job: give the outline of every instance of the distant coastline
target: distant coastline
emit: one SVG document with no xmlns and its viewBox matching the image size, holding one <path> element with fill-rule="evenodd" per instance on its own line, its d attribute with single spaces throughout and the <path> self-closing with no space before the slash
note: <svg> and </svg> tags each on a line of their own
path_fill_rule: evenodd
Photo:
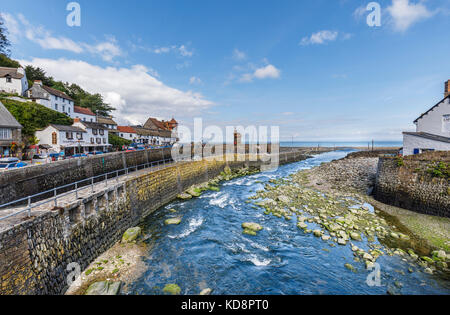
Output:
<svg viewBox="0 0 450 315">
<path fill-rule="evenodd" d="M 283 141 L 279 143 L 281 147 L 319 147 L 317 146 L 324 147 L 339 147 L 366 148 L 370 145 L 372 148 L 372 143 L 360 141 L 350 142 L 323 142 L 319 141 L 315 142 L 311 141 L 312 142 L 301 142 L 297 141 L 291 142 L 287 141 Z M 400 141 L 375 141 L 373 145 L 377 148 L 383 147 L 384 148 L 386 147 L 399 148 L 403 146 L 403 143 Z"/>
</svg>

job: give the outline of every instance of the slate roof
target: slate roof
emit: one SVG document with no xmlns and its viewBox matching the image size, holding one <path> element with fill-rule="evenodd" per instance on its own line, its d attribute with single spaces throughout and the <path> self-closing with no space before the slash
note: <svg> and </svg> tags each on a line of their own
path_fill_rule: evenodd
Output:
<svg viewBox="0 0 450 315">
<path fill-rule="evenodd" d="M 17 68 L 1 67 L 0 68 L 0 77 L 5 77 L 8 75 L 12 77 L 10 78 L 17 79 L 21 79 L 25 76 L 23 74 L 19 73 Z"/>
<path fill-rule="evenodd" d="M 80 121 L 80 123 L 81 123 L 88 128 L 93 129 L 109 130 L 104 125 L 96 122 L 90 122 Z"/>
<path fill-rule="evenodd" d="M 427 133 L 423 132 L 405 132 L 402 134 L 408 135 L 415 136 L 427 139 L 441 142 L 450 143 L 450 138 L 448 137 L 441 136 Z"/>
<path fill-rule="evenodd" d="M 72 101 L 74 100 L 68 96 L 64 93 L 58 90 L 51 88 L 47 86 L 42 85 L 41 87 L 49 93 L 56 96 Z"/>
<path fill-rule="evenodd" d="M 18 128 L 22 129 L 22 127 L 18 121 L 15 118 L 0 101 L 0 127 Z"/>
<path fill-rule="evenodd" d="M 51 124 L 49 125 L 59 131 L 72 132 L 79 132 L 86 133 L 86 131 L 78 127 L 73 126 L 61 125 Z"/>
</svg>

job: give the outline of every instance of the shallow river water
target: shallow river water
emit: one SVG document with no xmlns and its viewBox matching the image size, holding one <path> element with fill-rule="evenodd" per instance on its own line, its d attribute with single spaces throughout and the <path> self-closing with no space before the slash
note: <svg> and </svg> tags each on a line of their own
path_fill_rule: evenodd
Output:
<svg viewBox="0 0 450 315">
<path fill-rule="evenodd" d="M 412 265 L 398 256 L 383 256 L 378 259 L 381 273 L 381 286 L 370 286 L 365 282 L 371 272 L 366 270 L 363 262 L 355 263 L 353 254 L 349 245 L 332 247 L 313 235 L 303 233 L 296 225 L 296 220 L 288 221 L 272 216 L 263 215 L 264 209 L 256 209 L 246 202 L 248 197 L 253 196 L 257 190 L 261 190 L 269 180 L 287 176 L 300 170 L 310 168 L 332 160 L 344 157 L 350 151 L 338 151 L 319 155 L 311 159 L 280 167 L 276 172 L 258 174 L 222 183 L 220 192 L 206 192 L 199 198 L 183 202 L 176 201 L 157 211 L 147 218 L 144 230 L 150 249 L 149 254 L 145 261 L 147 269 L 138 280 L 128 286 L 128 294 L 161 294 L 165 284 L 174 283 L 180 286 L 182 294 L 198 294 L 202 289 L 211 288 L 214 294 L 383 294 L 397 282 L 396 290 L 403 294 L 450 294 L 450 283 L 437 275 L 430 275 L 423 273 L 418 265 Z M 257 222 L 265 228 L 256 236 L 243 235 L 241 226 L 242 222 Z M 169 218 L 182 216 L 182 224 L 173 226 L 165 226 L 164 221 Z M 355 273 L 345 267 L 345 263 L 351 263 L 356 269 Z M 415 272 L 409 273 L 408 268 L 412 268 Z M 170 209 L 178 210 L 174 214 Z M 362 248 L 368 245 L 357 245 Z"/>
</svg>

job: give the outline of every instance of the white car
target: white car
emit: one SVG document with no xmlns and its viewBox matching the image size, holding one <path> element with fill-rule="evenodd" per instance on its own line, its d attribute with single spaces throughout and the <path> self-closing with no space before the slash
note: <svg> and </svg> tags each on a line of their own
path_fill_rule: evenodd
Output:
<svg viewBox="0 0 450 315">
<path fill-rule="evenodd" d="M 46 164 L 48 161 L 48 156 L 46 155 L 35 155 L 32 157 L 31 164 L 33 165 Z"/>
</svg>

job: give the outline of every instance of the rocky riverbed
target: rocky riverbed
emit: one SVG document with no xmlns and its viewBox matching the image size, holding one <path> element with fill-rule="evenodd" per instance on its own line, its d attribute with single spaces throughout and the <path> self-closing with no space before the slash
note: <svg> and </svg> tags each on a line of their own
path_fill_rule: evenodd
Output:
<svg viewBox="0 0 450 315">
<path fill-rule="evenodd" d="M 422 235 L 418 236 L 387 214 L 372 207 L 373 201 L 367 194 L 371 192 L 375 180 L 378 158 L 347 158 L 330 162 L 309 170 L 302 171 L 281 180 L 273 181 L 251 198 L 255 206 L 263 208 L 265 214 L 288 220 L 296 220 L 300 233 L 312 234 L 330 246 L 350 246 L 355 258 L 355 263 L 363 263 L 367 269 L 372 269 L 378 258 L 384 255 L 397 255 L 410 262 L 412 266 L 420 266 L 420 272 L 432 274 L 437 272 L 448 278 L 450 257 L 445 248 L 433 247 L 424 248 L 419 240 Z M 369 247 L 364 249 L 358 246 L 363 240 L 368 241 Z M 423 225 L 429 225 L 435 218 L 425 219 Z M 448 228 L 442 237 L 448 242 Z M 346 264 L 347 269 L 355 268 L 350 264 Z M 395 218 L 401 217 L 397 211 Z M 414 272 L 415 268 L 411 268 L 409 272 Z"/>
</svg>

